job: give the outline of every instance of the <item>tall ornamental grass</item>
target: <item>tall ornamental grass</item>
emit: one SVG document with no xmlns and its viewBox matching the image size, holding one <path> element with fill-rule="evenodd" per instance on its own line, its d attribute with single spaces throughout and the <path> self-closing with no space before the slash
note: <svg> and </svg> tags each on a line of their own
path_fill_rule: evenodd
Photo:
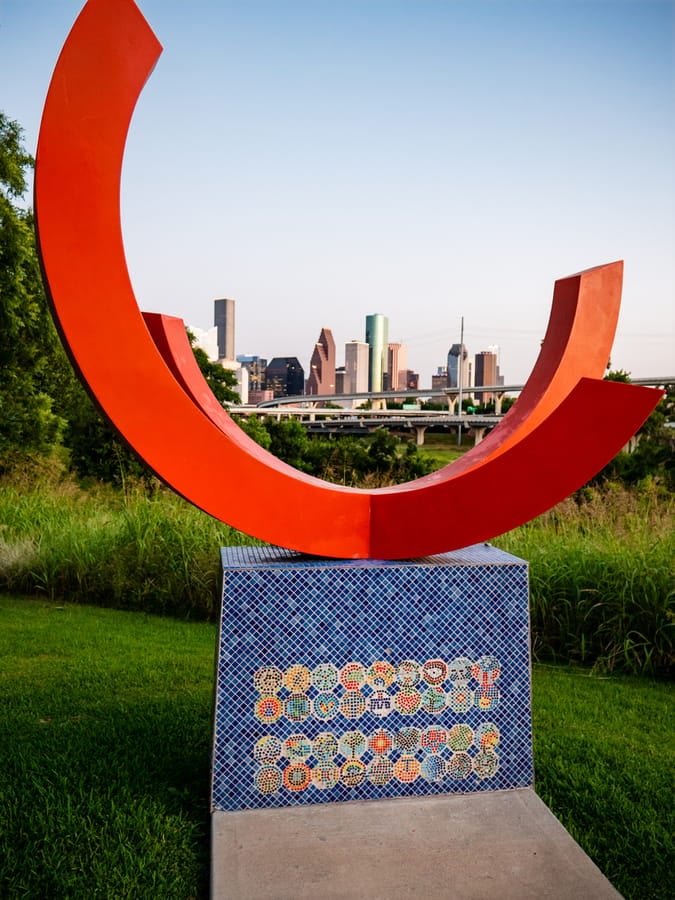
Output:
<svg viewBox="0 0 675 900">
<path fill-rule="evenodd" d="M 122 492 L 100 487 L 84 492 L 68 481 L 56 487 L 27 490 L 6 484 L 0 496 L 0 590 L 34 594 L 73 603 L 86 603 L 115 608 L 211 619 L 217 607 L 220 575 L 219 547 L 252 540 L 201 512 L 172 493 L 162 490 L 151 496 L 142 490 Z"/>
<path fill-rule="evenodd" d="M 99 486 L 83 490 L 71 481 L 0 485 L 0 591 L 46 596 L 60 601 L 210 619 L 217 608 L 220 577 L 220 546 L 256 542 L 209 517 L 166 489 L 117 491 Z M 495 540 L 496 545 L 530 562 L 532 645 L 535 659 L 577 662 L 607 670 L 665 674 L 672 669 L 673 658 L 675 533 L 672 496 L 648 484 L 640 490 L 611 486 L 585 489 L 541 517 Z"/>
<path fill-rule="evenodd" d="M 499 546 L 530 562 L 531 623 L 534 658 L 592 664 L 603 670 L 622 669 L 629 672 L 667 674 L 673 667 L 673 631 L 675 624 L 675 530 L 673 526 L 673 498 L 649 484 L 636 491 L 612 483 L 601 488 L 585 488 L 544 515 L 498 539 Z"/>
</svg>

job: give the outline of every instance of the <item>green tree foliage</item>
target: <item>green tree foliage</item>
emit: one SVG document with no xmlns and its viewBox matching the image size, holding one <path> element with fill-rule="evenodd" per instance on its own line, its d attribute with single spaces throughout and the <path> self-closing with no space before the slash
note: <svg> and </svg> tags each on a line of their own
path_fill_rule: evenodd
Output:
<svg viewBox="0 0 675 900">
<path fill-rule="evenodd" d="M 239 424 L 250 436 L 280 459 L 299 470 L 331 482 L 350 486 L 373 487 L 413 480 L 432 471 L 432 463 L 420 454 L 414 443 L 401 441 L 384 429 L 378 429 L 369 437 L 341 437 L 334 439 L 308 436 L 303 426 L 295 419 L 254 418 L 251 420 L 239 420 Z"/>
<path fill-rule="evenodd" d="M 73 384 L 67 393 L 64 402 L 64 412 L 67 422 L 63 441 L 69 450 L 72 469 L 82 478 L 94 478 L 120 487 L 130 483 L 141 483 L 150 488 L 156 487 L 154 474 L 102 415 L 79 384 Z M 211 361 L 202 349 L 194 346 L 195 339 L 188 329 L 187 333 L 198 365 L 216 398 L 224 405 L 239 402 L 239 397 L 232 388 L 237 383 L 234 373 Z"/>
<path fill-rule="evenodd" d="M 631 381 L 630 373 L 623 369 L 613 370 L 610 367 L 604 377 L 604 380 L 612 381 L 622 383 L 630 383 Z"/>
<path fill-rule="evenodd" d="M 671 492 L 675 491 L 675 430 L 669 423 L 675 422 L 675 385 L 666 385 L 665 394 L 637 434 L 636 445 L 628 451 L 621 451 L 590 483 L 598 484 L 608 481 L 620 481 L 627 485 L 635 485 L 646 480 L 651 480 Z M 609 370 L 605 379 L 628 384 L 631 380 L 630 373 L 623 370 Z"/>
<path fill-rule="evenodd" d="M 79 383 L 74 383 L 63 404 L 67 422 L 63 440 L 69 451 L 71 469 L 82 479 L 92 478 L 122 488 L 130 482 L 141 483 L 151 486 L 155 483 L 153 474 L 104 417 Z"/>
<path fill-rule="evenodd" d="M 48 308 L 42 284 L 36 248 L 32 213 L 16 203 L 26 192 L 26 172 L 34 162 L 22 145 L 22 128 L 0 112 L 0 468 L 6 469 L 23 457 L 48 450 L 58 439 L 63 423 L 55 411 L 52 388 L 55 369 L 63 369 L 62 352 Z"/>
<path fill-rule="evenodd" d="M 239 416 L 235 416 L 235 420 L 245 433 L 266 450 L 270 450 L 271 438 L 269 432 L 265 427 L 261 418 L 257 415 L 248 417 Z"/>
<path fill-rule="evenodd" d="M 270 436 L 270 444 L 269 449 L 271 453 L 301 471 L 311 472 L 313 466 L 308 454 L 310 441 L 303 426 L 296 419 L 283 420 L 267 419 L 264 424 Z"/>
</svg>

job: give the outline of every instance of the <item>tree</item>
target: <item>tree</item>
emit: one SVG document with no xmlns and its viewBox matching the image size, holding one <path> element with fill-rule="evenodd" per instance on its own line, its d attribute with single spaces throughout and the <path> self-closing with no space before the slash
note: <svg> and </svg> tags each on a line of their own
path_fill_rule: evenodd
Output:
<svg viewBox="0 0 675 900">
<path fill-rule="evenodd" d="M 238 421 L 244 431 L 272 454 L 299 470 L 330 482 L 352 486 L 380 486 L 413 480 L 432 471 L 432 462 L 420 454 L 415 444 L 411 442 L 403 443 L 384 429 L 380 428 L 366 438 L 341 437 L 328 439 L 316 436 L 310 438 L 301 424 L 295 419 L 277 420 L 267 417 L 260 420 L 257 416 L 245 421 Z"/>
<path fill-rule="evenodd" d="M 153 488 L 156 483 L 153 473 L 126 442 L 98 411 L 82 387 L 78 385 L 67 394 L 64 411 L 67 422 L 63 441 L 70 451 L 71 466 L 81 478 L 92 477 L 120 487 L 131 481 Z M 223 404 L 240 402 L 240 398 L 231 388 L 237 383 L 233 372 L 211 361 L 202 349 L 194 346 L 196 337 L 187 329 L 188 336 L 197 363 L 216 398 Z"/>
<path fill-rule="evenodd" d="M 617 480 L 629 485 L 637 484 L 647 479 L 662 485 L 670 492 L 675 491 L 675 432 L 669 424 L 675 419 L 675 385 L 666 385 L 665 396 L 661 399 L 652 413 L 638 432 L 636 445 L 630 452 L 622 451 L 599 472 L 590 482 L 597 484 L 612 480 Z M 627 383 L 631 382 L 630 373 L 624 370 L 610 370 L 609 365 L 605 380 Z"/>
<path fill-rule="evenodd" d="M 64 371 L 64 356 L 49 311 L 42 283 L 36 247 L 32 213 L 15 203 L 26 193 L 26 172 L 34 163 L 22 144 L 23 134 L 20 126 L 0 112 L 0 468 L 7 469 L 18 458 L 47 451 L 59 438 L 64 423 L 55 410 L 53 384 L 54 370 Z"/>
<path fill-rule="evenodd" d="M 269 450 L 271 443 L 271 437 L 262 420 L 258 415 L 248 417 L 238 416 L 233 417 L 242 430 L 265 450 Z"/>
<path fill-rule="evenodd" d="M 309 439 L 303 426 L 296 419 L 290 419 L 286 421 L 267 419 L 264 424 L 271 438 L 269 449 L 271 453 L 296 468 L 305 472 L 309 470 L 307 458 L 309 445 Z"/>
</svg>

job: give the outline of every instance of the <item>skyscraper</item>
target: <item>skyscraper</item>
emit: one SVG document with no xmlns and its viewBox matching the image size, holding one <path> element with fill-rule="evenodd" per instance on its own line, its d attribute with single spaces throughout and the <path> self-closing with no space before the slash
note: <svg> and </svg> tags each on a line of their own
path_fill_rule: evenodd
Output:
<svg viewBox="0 0 675 900">
<path fill-rule="evenodd" d="M 316 344 L 310 360 L 310 372 L 306 385 L 306 394 L 311 395 L 335 394 L 335 343 L 330 329 L 322 328 L 319 338 Z"/>
<path fill-rule="evenodd" d="M 451 347 L 448 353 L 447 361 L 448 387 L 455 388 L 460 387 L 460 372 L 461 374 L 461 387 L 466 388 L 471 386 L 471 364 L 468 356 L 468 352 L 464 344 L 455 343 Z"/>
<path fill-rule="evenodd" d="M 494 385 L 498 384 L 497 354 L 489 351 L 481 351 L 475 355 L 475 372 L 474 379 L 476 388 L 483 385 Z M 474 395 L 477 401 L 481 403 L 491 403 L 495 395 L 491 392 L 476 391 Z"/>
<path fill-rule="evenodd" d="M 396 390 L 406 390 L 407 386 L 407 347 L 400 343 L 388 343 L 388 383 L 385 389 Z"/>
<path fill-rule="evenodd" d="M 303 395 L 304 385 L 304 370 L 296 357 L 276 357 L 271 360 L 266 369 L 266 389 L 273 391 L 274 397 Z"/>
<path fill-rule="evenodd" d="M 214 301 L 214 323 L 217 329 L 218 359 L 235 360 L 235 302 L 233 299 L 225 298 L 223 299 L 218 299 Z"/>
<path fill-rule="evenodd" d="M 437 367 L 436 373 L 432 374 L 431 385 L 432 391 L 443 391 L 448 385 L 448 373 L 447 366 Z"/>
<path fill-rule="evenodd" d="M 388 369 L 388 318 L 381 314 L 366 315 L 366 325 L 365 336 L 366 342 L 369 346 L 369 373 L 368 390 L 379 392 L 383 391 Z"/>
<path fill-rule="evenodd" d="M 236 359 L 242 366 L 247 369 L 249 376 L 249 391 L 258 392 L 265 390 L 265 381 L 266 375 L 267 359 L 254 355 L 237 355 Z"/>
<path fill-rule="evenodd" d="M 344 393 L 364 393 L 368 392 L 369 374 L 369 345 L 364 342 L 353 340 L 345 344 L 345 364 Z"/>
</svg>

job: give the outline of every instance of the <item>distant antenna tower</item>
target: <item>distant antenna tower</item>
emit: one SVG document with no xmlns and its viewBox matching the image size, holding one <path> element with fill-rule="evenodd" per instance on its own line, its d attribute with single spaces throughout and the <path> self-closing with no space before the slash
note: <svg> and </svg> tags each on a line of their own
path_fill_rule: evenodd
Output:
<svg viewBox="0 0 675 900">
<path fill-rule="evenodd" d="M 458 381 L 458 409 L 459 413 L 458 438 L 458 446 L 461 446 L 462 436 L 462 422 L 461 418 L 462 414 L 462 402 L 463 374 L 464 362 L 463 358 L 464 348 L 463 340 L 464 330 L 464 316 L 461 317 L 460 334 L 460 351 L 459 356 L 457 377 Z"/>
</svg>

